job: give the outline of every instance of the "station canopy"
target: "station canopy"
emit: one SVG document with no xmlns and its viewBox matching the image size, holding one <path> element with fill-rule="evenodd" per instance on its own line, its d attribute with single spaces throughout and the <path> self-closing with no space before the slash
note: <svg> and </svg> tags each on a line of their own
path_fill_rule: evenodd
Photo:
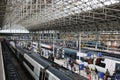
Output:
<svg viewBox="0 0 120 80">
<path fill-rule="evenodd" d="M 2 24 L 0 25 L 4 26 L 0 28 L 2 28 L 6 25 L 11 25 L 9 26 L 18 25 L 24 26 L 27 29 L 31 31 L 36 31 L 40 30 L 40 31 L 45 30 L 49 30 L 68 31 L 86 31 L 84 32 L 92 31 L 90 32 L 94 31 L 105 32 L 105 31 L 118 32 L 120 31 L 120 0 L 2 0 L 7 2 L 4 2 L 4 10 L 2 13 L 0 10 L 0 16 L 2 16 L 1 20 Z M 4 16 L 3 13 L 4 11 L 5 11 Z M 0 6 L 1 9 L 3 7 L 1 6 Z"/>
</svg>

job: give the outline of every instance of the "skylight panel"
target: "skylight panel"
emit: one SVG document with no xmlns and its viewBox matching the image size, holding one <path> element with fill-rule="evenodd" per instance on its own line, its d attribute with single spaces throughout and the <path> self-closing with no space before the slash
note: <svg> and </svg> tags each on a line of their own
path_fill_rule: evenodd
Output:
<svg viewBox="0 0 120 80">
<path fill-rule="evenodd" d="M 113 4 L 118 3 L 120 2 L 120 0 L 111 0 L 112 5 Z"/>
<path fill-rule="evenodd" d="M 112 3 L 110 1 L 106 1 L 105 3 L 104 1 L 104 5 L 110 5 Z"/>
</svg>

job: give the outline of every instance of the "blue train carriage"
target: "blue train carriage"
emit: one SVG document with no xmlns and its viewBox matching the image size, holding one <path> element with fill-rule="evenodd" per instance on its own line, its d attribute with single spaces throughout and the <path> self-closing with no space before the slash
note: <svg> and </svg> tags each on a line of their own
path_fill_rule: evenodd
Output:
<svg viewBox="0 0 120 80">
<path fill-rule="evenodd" d="M 78 51 L 73 49 L 67 48 L 63 48 L 64 52 L 64 58 L 69 58 L 75 61 L 76 59 L 77 53 Z"/>
<path fill-rule="evenodd" d="M 97 44 L 97 48 L 100 49 L 105 49 L 105 48 L 103 44 L 99 42 L 89 41 L 90 42 L 86 42 L 83 44 L 87 47 L 95 48 Z"/>
<path fill-rule="evenodd" d="M 82 53 L 78 52 L 77 55 L 76 62 L 79 64 L 85 64 L 83 65 L 90 67 L 88 68 L 95 69 L 95 68 L 100 72 L 106 73 L 105 72 L 107 68 L 110 73 L 110 75 L 114 75 L 112 74 L 116 71 L 120 71 L 120 59 L 112 57 L 104 56 L 100 56 L 99 54 L 99 57 L 97 53 L 97 55 L 93 57 L 94 56 L 90 56 L 90 54 Z"/>
</svg>

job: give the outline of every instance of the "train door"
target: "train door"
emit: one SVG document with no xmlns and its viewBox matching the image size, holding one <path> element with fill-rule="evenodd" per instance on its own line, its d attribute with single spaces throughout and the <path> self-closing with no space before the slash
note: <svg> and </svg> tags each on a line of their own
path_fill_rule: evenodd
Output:
<svg viewBox="0 0 120 80">
<path fill-rule="evenodd" d="M 115 71 L 120 71 L 120 63 L 116 63 Z"/>
<path fill-rule="evenodd" d="M 41 68 L 40 71 L 40 73 L 39 80 L 48 80 L 49 79 L 49 75 L 46 71 Z"/>
<path fill-rule="evenodd" d="M 40 68 L 40 71 L 39 80 L 42 80 L 42 68 Z"/>
</svg>

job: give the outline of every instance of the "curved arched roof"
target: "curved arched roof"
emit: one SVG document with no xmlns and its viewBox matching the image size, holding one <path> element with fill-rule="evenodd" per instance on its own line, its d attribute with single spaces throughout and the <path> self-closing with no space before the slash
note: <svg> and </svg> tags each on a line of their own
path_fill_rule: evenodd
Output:
<svg viewBox="0 0 120 80">
<path fill-rule="evenodd" d="M 11 11 L 10 13 L 5 15 L 4 25 L 5 24 L 18 24 L 23 26 L 29 30 L 33 31 L 40 30 L 49 30 L 68 31 L 120 31 L 120 0 L 26 0 L 28 1 L 23 0 L 16 0 L 16 2 L 11 3 Z M 18 1 L 19 4 L 13 4 L 17 2 Z"/>
</svg>

